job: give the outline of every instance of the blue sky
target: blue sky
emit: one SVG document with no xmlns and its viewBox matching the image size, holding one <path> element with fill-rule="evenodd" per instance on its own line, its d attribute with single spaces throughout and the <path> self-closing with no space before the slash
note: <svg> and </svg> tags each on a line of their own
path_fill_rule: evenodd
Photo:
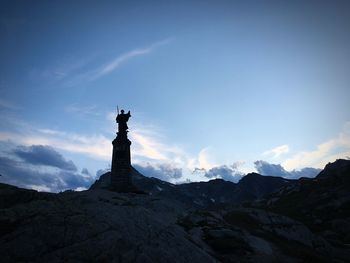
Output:
<svg viewBox="0 0 350 263">
<path fill-rule="evenodd" d="M 322 168 L 327 162 L 350 156 L 350 30 L 349 3 L 343 1 L 135 1 L 1 1 L 0 9 L 0 181 L 42 190 L 57 191 L 68 187 L 85 188 L 103 170 L 110 166 L 111 144 L 116 132 L 115 115 L 117 106 L 131 111 L 132 117 L 129 124 L 132 147 L 132 161 L 142 172 L 173 182 L 208 180 L 217 177 L 228 178 L 235 181 L 248 172 L 255 171 L 295 178 L 304 167 Z M 17 175 L 27 170 L 32 180 L 27 181 Z M 21 168 L 20 172 L 9 168 L 9 163 Z M 68 178 L 77 178 L 77 184 L 70 182 Z"/>
</svg>

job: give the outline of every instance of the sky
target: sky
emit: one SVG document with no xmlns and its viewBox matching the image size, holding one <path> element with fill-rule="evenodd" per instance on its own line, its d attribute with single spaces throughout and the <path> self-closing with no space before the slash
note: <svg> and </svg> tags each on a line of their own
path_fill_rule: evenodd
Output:
<svg viewBox="0 0 350 263">
<path fill-rule="evenodd" d="M 133 165 L 144 174 L 175 183 L 221 178 L 235 182 L 249 172 L 294 178 L 315 176 L 327 163 L 350 156 L 350 18 L 350 5 L 348 1 L 0 1 L 0 181 L 32 189 L 57 192 L 67 189 L 84 190 L 111 166 L 112 141 L 116 135 L 116 108 L 132 111 L 128 125 Z"/>
</svg>

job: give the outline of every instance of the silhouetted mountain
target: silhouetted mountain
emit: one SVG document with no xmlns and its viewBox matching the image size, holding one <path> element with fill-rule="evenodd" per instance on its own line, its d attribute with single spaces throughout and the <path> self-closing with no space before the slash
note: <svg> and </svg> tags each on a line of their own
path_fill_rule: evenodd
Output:
<svg viewBox="0 0 350 263">
<path fill-rule="evenodd" d="M 349 246 L 349 201 L 349 161 L 342 160 L 326 166 L 325 170 L 315 179 L 286 180 L 282 178 L 249 174 L 237 184 L 220 180 L 179 185 L 175 185 L 153 178 L 148 178 L 133 170 L 134 185 L 149 194 L 119 193 L 107 190 L 110 174 L 106 173 L 92 185 L 90 190 L 79 192 L 67 191 L 59 194 L 43 193 L 0 184 L 0 262 L 178 262 L 347 262 L 350 257 Z M 234 206 L 245 201 L 245 205 Z M 254 200 L 249 204 L 246 200 Z"/>
<path fill-rule="evenodd" d="M 245 176 L 238 182 L 238 186 L 244 191 L 249 192 L 252 196 L 251 200 L 261 198 L 268 194 L 274 192 L 280 188 L 291 183 L 295 181 L 295 180 L 280 178 L 282 177 L 267 176 L 263 176 L 257 173 L 250 173 Z"/>
<path fill-rule="evenodd" d="M 133 180 L 135 185 L 141 190 L 154 196 L 160 196 L 179 200 L 189 205 L 193 205 L 201 207 L 215 206 L 221 204 L 238 204 L 246 201 L 250 201 L 258 199 L 277 190 L 281 187 L 296 180 L 289 180 L 279 177 L 267 176 L 263 176 L 256 173 L 252 173 L 245 176 L 237 183 L 226 181 L 219 179 L 211 180 L 207 182 L 197 182 L 181 184 L 177 185 L 162 181 L 152 177 L 146 177 L 139 173 L 136 169 L 132 168 Z M 110 173 L 108 172 L 100 177 L 89 189 L 108 188 L 110 177 Z"/>
<path fill-rule="evenodd" d="M 333 177 L 340 177 L 338 178 L 345 177 L 349 177 L 350 173 L 350 160 L 340 159 L 339 159 L 332 163 L 328 163 L 325 167 L 324 170 L 321 171 L 316 178 Z"/>
</svg>

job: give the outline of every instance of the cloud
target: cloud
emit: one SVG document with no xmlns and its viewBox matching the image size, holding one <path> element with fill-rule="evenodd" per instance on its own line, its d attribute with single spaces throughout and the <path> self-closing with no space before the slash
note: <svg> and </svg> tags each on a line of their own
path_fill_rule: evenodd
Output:
<svg viewBox="0 0 350 263">
<path fill-rule="evenodd" d="M 39 145 L 33 145 L 29 147 L 23 146 L 19 146 L 13 151 L 15 155 L 19 157 L 28 163 L 35 165 L 43 165 L 55 167 L 65 170 L 72 171 L 77 171 L 77 168 L 74 163 L 70 160 L 65 160 L 62 155 L 55 150 L 51 146 Z"/>
<path fill-rule="evenodd" d="M 158 127 L 150 125 L 143 125 L 136 122 L 130 133 L 130 139 L 132 142 L 132 154 L 133 162 L 138 163 L 147 162 L 168 163 L 172 163 L 176 166 L 180 166 L 184 167 L 187 166 L 189 158 L 187 153 L 182 149 L 175 145 L 170 143 L 164 142 L 164 138 L 160 132 L 161 129 Z"/>
<path fill-rule="evenodd" d="M 180 147 L 166 141 L 162 134 L 162 129 L 151 124 L 143 125 L 139 123 L 134 123 L 129 136 L 132 143 L 131 149 L 132 159 L 132 163 L 149 169 L 145 170 L 148 174 L 168 181 L 177 182 L 189 179 L 192 181 L 205 180 L 209 178 L 198 174 L 195 175 L 190 172 L 196 167 L 201 167 L 208 170 L 216 165 L 212 160 L 207 147 L 203 149 L 196 155 L 191 155 Z M 55 148 L 73 153 L 81 154 L 100 160 L 110 161 L 112 154 L 112 141 L 115 135 L 111 135 L 110 139 L 101 134 L 93 135 L 88 135 L 78 134 L 57 130 L 43 128 L 39 129 L 27 126 L 25 134 L 0 132 L 0 141 L 4 141 L 9 140 L 29 147 L 31 145 L 49 145 Z M 108 120 L 108 131 L 115 129 L 113 126 L 115 115 L 110 113 L 106 115 Z M 172 176 L 171 170 L 176 171 Z"/>
<path fill-rule="evenodd" d="M 89 82 L 94 81 L 106 75 L 110 74 L 116 70 L 121 66 L 127 62 L 137 57 L 143 56 L 148 54 L 152 52 L 157 48 L 170 42 L 172 38 L 169 38 L 156 42 L 146 47 L 134 49 L 119 55 L 107 62 L 103 65 L 93 69 L 77 74 L 69 79 L 66 83 L 66 87 L 71 87 L 85 82 Z"/>
<path fill-rule="evenodd" d="M 4 131 L 0 132 L 0 141 L 9 141 L 26 146 L 35 145 L 49 145 L 57 149 L 85 155 L 93 158 L 97 160 L 101 160 L 110 161 L 112 153 L 112 141 L 115 137 L 112 132 L 115 130 L 115 113 L 107 115 L 109 121 L 106 130 L 111 133 L 109 138 L 102 134 L 80 134 L 63 131 L 44 128 L 39 129 L 28 125 L 25 126 L 12 123 L 12 127 L 18 127 L 18 131 L 12 132 L 8 132 Z M 132 145 L 132 158 L 133 162 L 140 163 L 146 161 L 153 161 L 172 162 L 178 166 L 187 166 L 190 158 L 179 146 L 164 142 L 164 138 L 159 132 L 160 128 L 150 125 L 143 125 L 136 123 L 132 126 L 132 131 L 129 135 Z M 26 130 L 25 135 L 20 132 Z"/>
<path fill-rule="evenodd" d="M 91 175 L 87 168 L 83 168 L 81 172 L 81 174 L 89 176 L 91 176 Z"/>
<path fill-rule="evenodd" d="M 157 48 L 170 42 L 173 38 L 167 38 L 160 41 L 155 42 L 145 47 L 132 49 L 116 56 L 102 63 L 101 64 L 100 59 L 97 54 L 89 54 L 81 58 L 66 56 L 53 63 L 55 65 L 43 69 L 41 68 L 32 68 L 29 75 L 34 79 L 45 80 L 45 82 L 53 84 L 62 84 L 58 87 L 73 87 L 88 82 L 94 81 L 106 75 L 110 74 L 132 59 L 152 53 Z"/>
<path fill-rule="evenodd" d="M 77 173 L 75 164 L 72 162 L 65 162 L 64 157 L 52 154 L 53 149 L 45 149 L 42 151 L 41 147 L 34 146 L 32 147 L 27 147 L 21 146 L 16 148 L 17 152 L 19 148 L 26 149 L 30 149 L 29 152 L 34 154 L 29 157 L 29 155 L 24 155 L 24 158 L 18 158 L 18 152 L 14 153 L 14 151 L 7 153 L 5 157 L 0 155 L 0 172 L 2 175 L 0 179 L 1 182 L 25 188 L 51 192 L 57 192 L 69 189 L 87 189 L 95 179 L 93 177 L 84 173 Z M 49 157 L 46 161 L 41 154 L 46 151 L 49 155 Z M 20 156 L 23 152 L 21 150 Z"/>
<path fill-rule="evenodd" d="M 110 160 L 112 151 L 111 139 L 107 139 L 104 135 L 100 134 L 86 135 L 64 132 L 56 130 L 46 129 L 37 129 L 29 128 L 26 134 L 4 132 L 0 132 L 0 141 L 11 141 L 20 144 L 28 146 L 33 145 L 49 145 L 56 148 L 75 153 L 79 153 L 87 155 L 96 159 L 103 160 Z"/>
<path fill-rule="evenodd" d="M 162 144 L 158 141 L 150 136 L 148 136 L 139 131 L 134 131 L 132 135 L 130 136 L 135 146 L 134 148 L 135 150 L 133 154 L 137 156 L 137 155 L 145 157 L 156 160 L 166 160 L 167 158 L 164 153 L 161 149 L 165 148 L 163 144 Z"/>
<path fill-rule="evenodd" d="M 322 170 L 320 169 L 308 167 L 298 170 L 287 171 L 279 164 L 272 164 L 265 161 L 259 160 L 254 162 L 255 167 L 259 174 L 263 175 L 278 176 L 290 179 L 296 179 L 302 177 L 314 177 Z"/>
<path fill-rule="evenodd" d="M 259 174 L 264 175 L 279 176 L 284 177 L 288 175 L 288 172 L 279 164 L 271 164 L 265 161 L 259 160 L 254 162 L 255 167 Z"/>
<path fill-rule="evenodd" d="M 193 172 L 194 174 L 199 173 L 203 175 L 207 178 L 213 179 L 214 178 L 220 178 L 224 180 L 234 182 L 238 182 L 244 175 L 244 173 L 240 172 L 237 168 L 243 163 L 239 163 L 237 162 L 230 166 L 225 165 L 217 166 L 216 166 L 209 169 L 201 168 L 195 168 Z"/>
<path fill-rule="evenodd" d="M 288 153 L 289 151 L 289 146 L 287 145 L 280 145 L 282 146 L 278 146 L 270 150 L 264 152 L 263 155 L 270 155 L 273 157 L 271 158 L 276 158 L 283 154 Z"/>
<path fill-rule="evenodd" d="M 0 132 L 0 142 L 9 141 L 16 144 L 20 144 L 28 147 L 32 145 L 49 145 L 57 149 L 73 153 L 87 156 L 96 160 L 111 161 L 112 151 L 112 141 L 114 138 L 113 130 L 115 130 L 115 112 L 106 114 L 107 121 L 103 129 L 110 134 L 109 138 L 100 133 L 91 135 L 87 134 L 78 134 L 64 131 L 45 128 L 37 128 L 27 124 L 27 125 L 12 123 L 12 127 L 18 127 L 15 132 Z M 192 155 L 188 153 L 181 147 L 168 142 L 164 136 L 161 128 L 149 123 L 146 125 L 138 123 L 133 123 L 129 137 L 132 142 L 131 151 L 133 164 L 139 164 L 143 166 L 146 162 L 155 165 L 162 163 L 170 163 L 175 167 L 181 167 L 183 176 L 188 176 L 191 180 L 198 179 L 204 180 L 207 178 L 193 178 L 191 171 L 196 167 L 202 167 L 209 169 L 215 165 L 210 159 L 207 147 L 201 150 L 198 155 Z M 24 134 L 23 130 L 27 131 Z"/>
<path fill-rule="evenodd" d="M 334 138 L 327 141 L 316 146 L 316 149 L 311 151 L 305 151 L 297 153 L 293 156 L 285 160 L 282 165 L 288 169 L 295 169 L 308 166 L 319 168 L 323 168 L 328 162 L 332 162 L 337 159 L 344 158 L 350 155 L 350 122 L 347 122 L 344 126 L 342 131 Z"/>
<path fill-rule="evenodd" d="M 99 69 L 97 70 L 93 76 L 91 76 L 91 80 L 94 80 L 99 78 L 114 71 L 115 70 L 123 64 L 132 59 L 136 57 L 145 55 L 150 53 L 156 48 L 162 45 L 169 43 L 170 39 L 170 38 L 164 40 L 156 42 L 147 47 L 138 49 L 135 49 L 122 54 L 118 56 L 111 61 L 107 63 Z"/>
<path fill-rule="evenodd" d="M 156 164 L 152 164 L 152 165 L 149 163 L 145 165 L 135 164 L 133 165 L 135 169 L 139 171 L 142 174 L 148 177 L 154 177 L 164 181 L 176 181 L 176 180 L 181 178 L 182 176 L 182 169 L 180 168 L 174 167 L 172 164 L 168 163 Z"/>
</svg>

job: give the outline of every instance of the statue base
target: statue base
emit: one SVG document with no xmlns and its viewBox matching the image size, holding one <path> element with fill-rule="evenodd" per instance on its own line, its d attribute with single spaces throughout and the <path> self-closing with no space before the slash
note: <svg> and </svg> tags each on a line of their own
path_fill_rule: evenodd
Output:
<svg viewBox="0 0 350 263">
<path fill-rule="evenodd" d="M 136 191 L 136 187 L 132 184 L 131 170 L 131 166 L 130 149 L 131 141 L 127 139 L 126 134 L 120 134 L 118 133 L 117 137 L 112 141 L 113 147 L 112 163 L 111 176 L 111 185 L 110 189 L 114 191 L 121 192 L 132 192 Z"/>
</svg>

